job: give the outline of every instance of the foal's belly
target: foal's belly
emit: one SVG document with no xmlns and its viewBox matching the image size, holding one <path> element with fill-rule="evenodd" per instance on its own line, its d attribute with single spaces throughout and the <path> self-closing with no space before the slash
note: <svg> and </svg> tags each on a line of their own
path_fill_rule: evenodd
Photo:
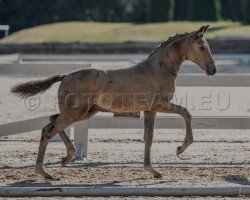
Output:
<svg viewBox="0 0 250 200">
<path fill-rule="evenodd" d="M 107 92 L 100 93 L 98 97 L 98 101 L 96 103 L 97 106 L 105 110 L 112 112 L 122 113 L 127 112 L 131 112 L 146 111 L 153 110 L 156 106 L 161 108 L 165 106 L 173 99 L 173 93 L 157 91 L 125 92 L 111 92 L 105 91 Z"/>
</svg>

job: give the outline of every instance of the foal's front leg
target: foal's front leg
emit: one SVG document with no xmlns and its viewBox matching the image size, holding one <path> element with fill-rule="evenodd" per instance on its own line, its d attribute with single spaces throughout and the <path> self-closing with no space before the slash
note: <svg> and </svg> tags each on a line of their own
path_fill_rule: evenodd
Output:
<svg viewBox="0 0 250 200">
<path fill-rule="evenodd" d="M 176 153 L 179 158 L 179 156 L 180 154 L 184 152 L 187 148 L 189 146 L 193 143 L 193 134 L 191 124 L 192 117 L 190 113 L 188 112 L 186 108 L 180 106 L 176 106 L 178 107 L 177 110 L 176 114 L 180 114 L 184 119 L 186 124 L 186 134 L 183 144 L 181 146 L 177 147 Z"/>
<path fill-rule="evenodd" d="M 144 161 L 144 169 L 154 175 L 154 177 L 158 178 L 162 178 L 162 175 L 152 167 L 151 163 L 151 159 L 150 157 L 152 142 L 153 138 L 154 124 L 156 113 L 157 112 L 144 111 L 144 138 L 145 144 Z"/>
<path fill-rule="evenodd" d="M 168 103 L 168 105 L 161 108 L 156 109 L 157 112 L 161 112 L 168 113 L 178 114 L 182 116 L 184 118 L 186 125 L 186 135 L 183 143 L 181 146 L 177 147 L 176 153 L 179 158 L 179 155 L 185 151 L 187 147 L 193 143 L 193 136 L 191 124 L 192 117 L 190 113 L 187 110 L 187 109 L 181 106 L 170 103 Z"/>
</svg>

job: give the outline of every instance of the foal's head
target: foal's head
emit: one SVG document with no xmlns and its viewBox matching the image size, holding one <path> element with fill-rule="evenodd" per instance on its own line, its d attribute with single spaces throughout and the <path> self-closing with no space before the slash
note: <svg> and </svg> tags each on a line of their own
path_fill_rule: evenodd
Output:
<svg viewBox="0 0 250 200">
<path fill-rule="evenodd" d="M 209 26 L 209 25 L 201 27 L 198 31 L 195 31 L 189 35 L 188 40 L 189 40 L 188 45 L 189 45 L 187 49 L 188 49 L 186 53 L 187 59 L 197 64 L 202 70 L 206 71 L 207 75 L 214 75 L 216 72 L 216 67 L 215 62 L 212 56 L 210 51 L 209 46 L 204 37 L 204 34 L 207 30 Z"/>
</svg>

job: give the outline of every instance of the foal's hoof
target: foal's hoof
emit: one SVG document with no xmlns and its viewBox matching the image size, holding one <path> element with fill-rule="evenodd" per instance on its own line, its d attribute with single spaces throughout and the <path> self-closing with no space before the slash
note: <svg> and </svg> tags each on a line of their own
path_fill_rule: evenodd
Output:
<svg viewBox="0 0 250 200">
<path fill-rule="evenodd" d="M 154 174 L 154 178 L 161 179 L 162 179 L 162 175 L 158 172 Z"/>
<path fill-rule="evenodd" d="M 162 177 L 161 173 L 157 172 L 159 171 L 154 171 L 154 178 L 156 178 L 161 179 Z"/>
<path fill-rule="evenodd" d="M 53 176 L 48 173 L 42 168 L 37 168 L 36 166 L 35 171 L 36 173 L 40 175 L 46 179 L 51 179 L 49 180 L 53 179 Z"/>
<path fill-rule="evenodd" d="M 61 167 L 63 167 L 67 165 L 70 161 L 67 157 L 63 157 L 65 158 L 62 158 L 61 165 Z"/>
<path fill-rule="evenodd" d="M 180 157 L 179 155 L 182 153 L 183 153 L 183 151 L 180 146 L 178 147 L 177 148 L 176 153 L 177 157 L 181 158 Z"/>
<path fill-rule="evenodd" d="M 45 180 L 46 179 L 52 180 L 53 178 L 53 176 L 47 173 L 44 175 Z"/>
<path fill-rule="evenodd" d="M 155 170 L 153 172 L 154 178 L 156 178 L 161 179 L 162 177 L 161 173 Z"/>
</svg>

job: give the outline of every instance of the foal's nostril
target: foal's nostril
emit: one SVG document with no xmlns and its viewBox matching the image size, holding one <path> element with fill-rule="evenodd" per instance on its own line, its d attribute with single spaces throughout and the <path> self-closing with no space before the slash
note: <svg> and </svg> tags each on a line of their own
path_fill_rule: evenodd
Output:
<svg viewBox="0 0 250 200">
<path fill-rule="evenodd" d="M 207 73 L 208 75 L 212 75 L 216 74 L 216 73 L 217 70 L 215 66 L 209 66 L 207 69 Z"/>
</svg>

